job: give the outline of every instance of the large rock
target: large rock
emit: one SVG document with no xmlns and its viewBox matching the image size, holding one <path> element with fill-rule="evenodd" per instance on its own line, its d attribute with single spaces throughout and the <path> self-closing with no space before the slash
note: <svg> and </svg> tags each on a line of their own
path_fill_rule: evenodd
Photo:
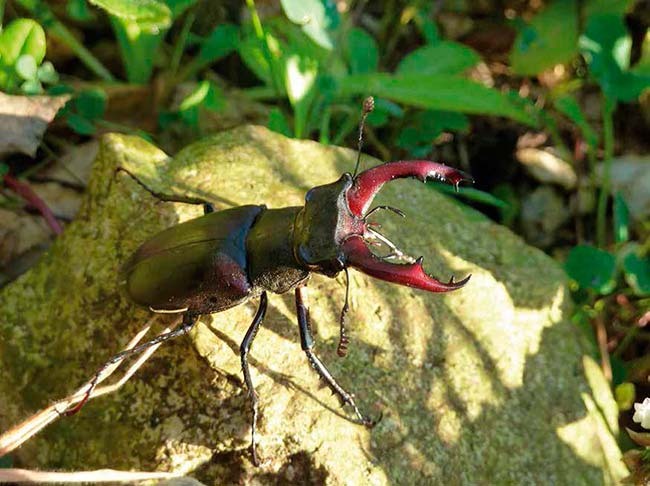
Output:
<svg viewBox="0 0 650 486">
<path fill-rule="evenodd" d="M 261 399 L 260 455 L 265 464 L 255 469 L 249 459 L 249 406 L 242 386 L 237 347 L 256 310 L 255 301 L 204 319 L 190 337 L 165 345 L 119 393 L 91 401 L 78 416 L 62 419 L 13 454 L 16 465 L 56 469 L 121 468 L 180 470 L 208 484 L 612 484 L 625 473 L 615 441 L 617 418 L 615 404 L 581 333 L 569 320 L 570 304 L 563 273 L 551 259 L 479 214 L 410 179 L 385 185 L 378 202 L 395 205 L 407 212 L 407 220 L 385 215 L 384 230 L 405 250 L 424 253 L 427 270 L 440 277 L 474 275 L 462 291 L 436 295 L 384 283 L 352 271 L 351 352 L 345 360 L 336 357 L 337 321 L 344 294 L 344 278 L 328 279 L 314 274 L 311 280 L 311 312 L 321 358 L 370 415 L 382 411 L 385 417 L 372 431 L 350 422 L 334 396 L 320 386 L 300 349 L 292 295 L 271 296 L 268 316 L 252 349 L 253 378 Z M 215 135 L 185 149 L 173 160 L 142 139 L 110 134 L 103 141 L 80 215 L 37 266 L 0 293 L 0 427 L 5 428 L 81 384 L 99 365 L 124 345 L 152 314 L 131 304 L 119 288 L 119 267 L 142 241 L 162 228 L 201 214 L 200 206 L 162 201 L 182 195 L 213 201 L 219 209 L 262 201 L 272 207 L 301 204 L 308 188 L 331 181 L 354 166 L 353 151 L 289 139 L 259 127 L 247 127 Z"/>
</svg>

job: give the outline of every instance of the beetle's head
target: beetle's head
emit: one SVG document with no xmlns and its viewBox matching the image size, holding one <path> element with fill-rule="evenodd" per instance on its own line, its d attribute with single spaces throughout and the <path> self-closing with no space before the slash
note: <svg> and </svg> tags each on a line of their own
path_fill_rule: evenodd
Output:
<svg viewBox="0 0 650 486">
<path fill-rule="evenodd" d="M 435 179 L 453 184 L 457 188 L 462 181 L 472 181 L 471 177 L 450 167 L 429 161 L 416 160 L 386 163 L 364 171 L 353 178 L 349 173 L 344 174 L 338 181 L 311 189 L 305 197 L 305 206 L 297 217 L 294 233 L 294 252 L 297 259 L 310 270 L 333 277 L 340 271 L 350 266 L 378 279 L 433 292 L 444 292 L 458 289 L 467 283 L 469 276 L 457 283 L 452 278 L 447 284 L 427 275 L 422 266 L 422 257 L 414 259 L 404 254 L 385 237 L 378 232 L 375 225 L 366 219 L 378 208 L 389 209 L 403 216 L 402 212 L 395 208 L 383 206 L 370 210 L 373 199 L 385 183 L 397 178 Z M 368 244 L 384 244 L 392 251 L 381 258 L 370 251 Z"/>
</svg>

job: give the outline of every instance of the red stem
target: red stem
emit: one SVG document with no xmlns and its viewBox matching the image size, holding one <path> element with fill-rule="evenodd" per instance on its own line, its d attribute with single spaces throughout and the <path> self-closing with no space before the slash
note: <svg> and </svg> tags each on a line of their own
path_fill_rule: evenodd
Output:
<svg viewBox="0 0 650 486">
<path fill-rule="evenodd" d="M 8 174 L 6 174 L 3 179 L 5 186 L 12 190 L 14 192 L 30 205 L 37 209 L 44 218 L 46 222 L 53 232 L 58 235 L 62 234 L 63 230 L 62 227 L 51 210 L 47 205 L 32 189 L 28 184 L 20 181 Z"/>
</svg>

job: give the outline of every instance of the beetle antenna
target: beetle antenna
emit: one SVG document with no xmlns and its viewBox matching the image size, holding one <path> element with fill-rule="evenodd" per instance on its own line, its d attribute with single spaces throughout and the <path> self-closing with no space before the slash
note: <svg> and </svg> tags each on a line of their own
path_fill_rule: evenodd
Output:
<svg viewBox="0 0 650 486">
<path fill-rule="evenodd" d="M 354 172 L 352 177 L 356 177 L 360 164 L 362 145 L 363 147 L 363 132 L 366 119 L 369 113 L 374 110 L 374 99 L 371 95 L 363 101 L 362 110 L 362 114 L 359 126 L 358 146 L 358 150 L 356 163 Z"/>
<path fill-rule="evenodd" d="M 346 329 L 347 318 L 347 314 L 349 310 L 349 286 L 350 282 L 349 275 L 347 267 L 344 267 L 346 278 L 346 289 L 345 300 L 344 305 L 341 311 L 340 318 L 340 336 L 339 343 L 337 349 L 337 353 L 339 357 L 344 357 L 347 355 L 349 340 Z"/>
</svg>

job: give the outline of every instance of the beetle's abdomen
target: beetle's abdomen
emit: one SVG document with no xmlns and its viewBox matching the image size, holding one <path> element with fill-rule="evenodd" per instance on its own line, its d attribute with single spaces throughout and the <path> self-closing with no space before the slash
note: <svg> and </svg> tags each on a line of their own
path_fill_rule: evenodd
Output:
<svg viewBox="0 0 650 486">
<path fill-rule="evenodd" d="M 217 312 L 241 303 L 249 297 L 252 287 L 248 277 L 246 251 L 246 237 L 253 224 L 265 207 L 249 205 L 211 213 L 164 230 L 143 244 L 134 254 L 124 268 L 127 292 L 134 301 L 156 310 L 176 310 L 187 309 L 198 314 Z"/>
</svg>

